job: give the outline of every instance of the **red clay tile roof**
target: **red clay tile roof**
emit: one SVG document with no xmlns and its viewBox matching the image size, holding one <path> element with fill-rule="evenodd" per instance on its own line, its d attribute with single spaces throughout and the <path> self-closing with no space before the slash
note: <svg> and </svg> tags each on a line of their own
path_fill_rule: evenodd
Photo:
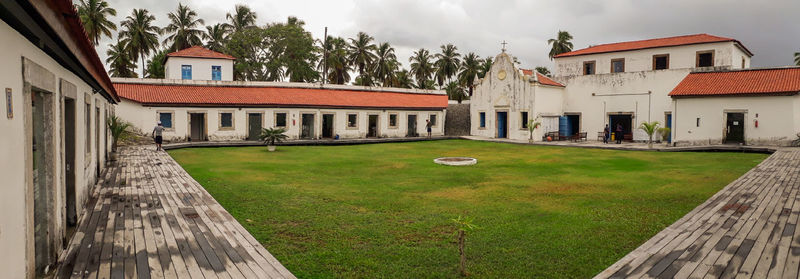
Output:
<svg viewBox="0 0 800 279">
<path fill-rule="evenodd" d="M 191 46 L 191 47 L 181 50 L 167 54 L 168 57 L 180 57 L 203 58 L 219 58 L 223 59 L 236 60 L 236 58 L 232 56 L 211 50 L 204 48 L 200 46 Z"/>
<path fill-rule="evenodd" d="M 690 73 L 671 91 L 669 95 L 674 97 L 693 96 L 719 96 L 742 95 L 779 95 L 796 94 L 800 92 L 800 68 L 774 68 L 770 69 L 758 69 L 720 72 L 706 72 Z"/>
<path fill-rule="evenodd" d="M 218 86 L 178 85 L 166 85 L 123 83 L 115 83 L 114 85 L 120 97 L 148 105 L 230 106 L 261 106 L 272 107 L 276 106 L 293 107 L 343 107 L 378 108 L 435 109 L 445 109 L 448 105 L 448 96 L 443 94 L 404 93 L 348 90 L 277 87 L 240 87 Z"/>
<path fill-rule="evenodd" d="M 556 55 L 555 58 L 604 53 L 654 48 L 687 45 L 706 43 L 723 42 L 735 42 L 747 53 L 752 57 L 752 53 L 747 49 L 737 40 L 730 38 L 716 36 L 705 34 L 690 35 L 662 38 L 634 41 L 614 43 L 597 45 L 582 49 Z"/>
<path fill-rule="evenodd" d="M 536 74 L 537 76 L 538 82 L 544 85 L 557 86 L 561 87 L 565 87 L 564 85 L 557 82 L 537 72 Z M 520 69 L 523 73 L 525 76 L 529 76 L 533 75 L 534 71 L 529 69 Z"/>
</svg>

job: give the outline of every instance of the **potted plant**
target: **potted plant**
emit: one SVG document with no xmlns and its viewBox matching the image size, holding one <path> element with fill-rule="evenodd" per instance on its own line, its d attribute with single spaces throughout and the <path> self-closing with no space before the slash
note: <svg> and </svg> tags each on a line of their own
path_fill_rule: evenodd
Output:
<svg viewBox="0 0 800 279">
<path fill-rule="evenodd" d="M 119 117 L 113 114 L 107 121 L 107 125 L 111 133 L 112 137 L 112 148 L 111 161 L 116 161 L 116 153 L 119 140 L 126 138 L 131 134 L 128 130 L 131 126 L 131 124 L 123 120 Z"/>
<path fill-rule="evenodd" d="M 542 125 L 540 121 L 538 121 L 538 117 L 534 118 L 536 119 L 530 119 L 527 126 L 529 131 L 529 142 L 533 143 L 533 139 L 532 135 L 535 130 Z"/>
<path fill-rule="evenodd" d="M 268 150 L 271 152 L 275 151 L 276 148 L 275 143 L 278 142 L 278 143 L 282 142 L 288 138 L 288 136 L 284 134 L 287 130 L 283 128 L 263 128 L 260 137 L 259 135 L 260 140 L 264 142 L 268 146 Z"/>
<path fill-rule="evenodd" d="M 648 144 L 648 148 L 652 148 L 653 135 L 656 133 L 660 124 L 657 120 L 653 122 L 642 122 L 639 128 L 640 129 L 647 133 L 649 137 Z"/>
<path fill-rule="evenodd" d="M 671 133 L 671 129 L 668 127 L 661 127 L 663 128 L 659 128 L 658 131 L 661 136 L 663 142 L 665 142 L 668 147 L 669 143 L 669 137 Z"/>
</svg>

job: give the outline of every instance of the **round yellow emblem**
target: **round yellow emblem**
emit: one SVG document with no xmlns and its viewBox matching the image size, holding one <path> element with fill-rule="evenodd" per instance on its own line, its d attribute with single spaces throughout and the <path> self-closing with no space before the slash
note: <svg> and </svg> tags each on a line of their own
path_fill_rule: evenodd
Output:
<svg viewBox="0 0 800 279">
<path fill-rule="evenodd" d="M 506 71 L 504 70 L 500 70 L 498 73 L 498 79 L 500 80 L 504 80 L 506 77 Z"/>
</svg>

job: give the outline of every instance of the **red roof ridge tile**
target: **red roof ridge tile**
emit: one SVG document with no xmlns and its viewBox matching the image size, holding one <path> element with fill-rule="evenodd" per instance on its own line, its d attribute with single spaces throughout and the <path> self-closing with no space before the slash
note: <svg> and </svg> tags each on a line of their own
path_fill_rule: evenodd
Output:
<svg viewBox="0 0 800 279">
<path fill-rule="evenodd" d="M 800 93 L 800 67 L 774 67 L 766 68 L 743 69 L 689 73 L 668 95 L 672 97 L 733 96 L 758 96 L 791 95 Z"/>
<path fill-rule="evenodd" d="M 742 43 L 735 39 L 731 38 L 707 34 L 708 33 L 693 34 L 638 40 L 599 44 L 576 50 L 556 55 L 555 58 L 569 57 L 574 56 L 605 53 L 655 48 L 687 45 L 707 43 L 724 42 L 735 42 L 744 51 L 751 56 L 753 55 Z"/>
<path fill-rule="evenodd" d="M 236 60 L 236 58 L 230 55 L 208 49 L 204 47 L 195 45 L 184 49 L 173 52 L 167 54 L 168 57 L 179 57 L 202 58 L 210 58 L 223 59 Z"/>
</svg>

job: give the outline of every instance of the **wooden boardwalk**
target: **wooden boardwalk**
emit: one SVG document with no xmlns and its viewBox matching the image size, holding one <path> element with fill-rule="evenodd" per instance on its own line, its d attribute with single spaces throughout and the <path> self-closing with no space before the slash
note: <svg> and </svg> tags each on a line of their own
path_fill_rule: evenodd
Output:
<svg viewBox="0 0 800 279">
<path fill-rule="evenodd" d="M 295 278 L 292 274 L 285 268 L 192 178 L 165 152 L 156 152 L 151 146 L 121 148 L 119 159 L 108 171 L 95 188 L 84 215 L 55 275 L 59 278 Z"/>
<path fill-rule="evenodd" d="M 760 164 L 727 186 L 708 200 L 599 274 L 595 278 L 797 278 L 800 265 L 800 231 L 797 227 L 800 215 L 800 149 L 780 149 Z"/>
</svg>

